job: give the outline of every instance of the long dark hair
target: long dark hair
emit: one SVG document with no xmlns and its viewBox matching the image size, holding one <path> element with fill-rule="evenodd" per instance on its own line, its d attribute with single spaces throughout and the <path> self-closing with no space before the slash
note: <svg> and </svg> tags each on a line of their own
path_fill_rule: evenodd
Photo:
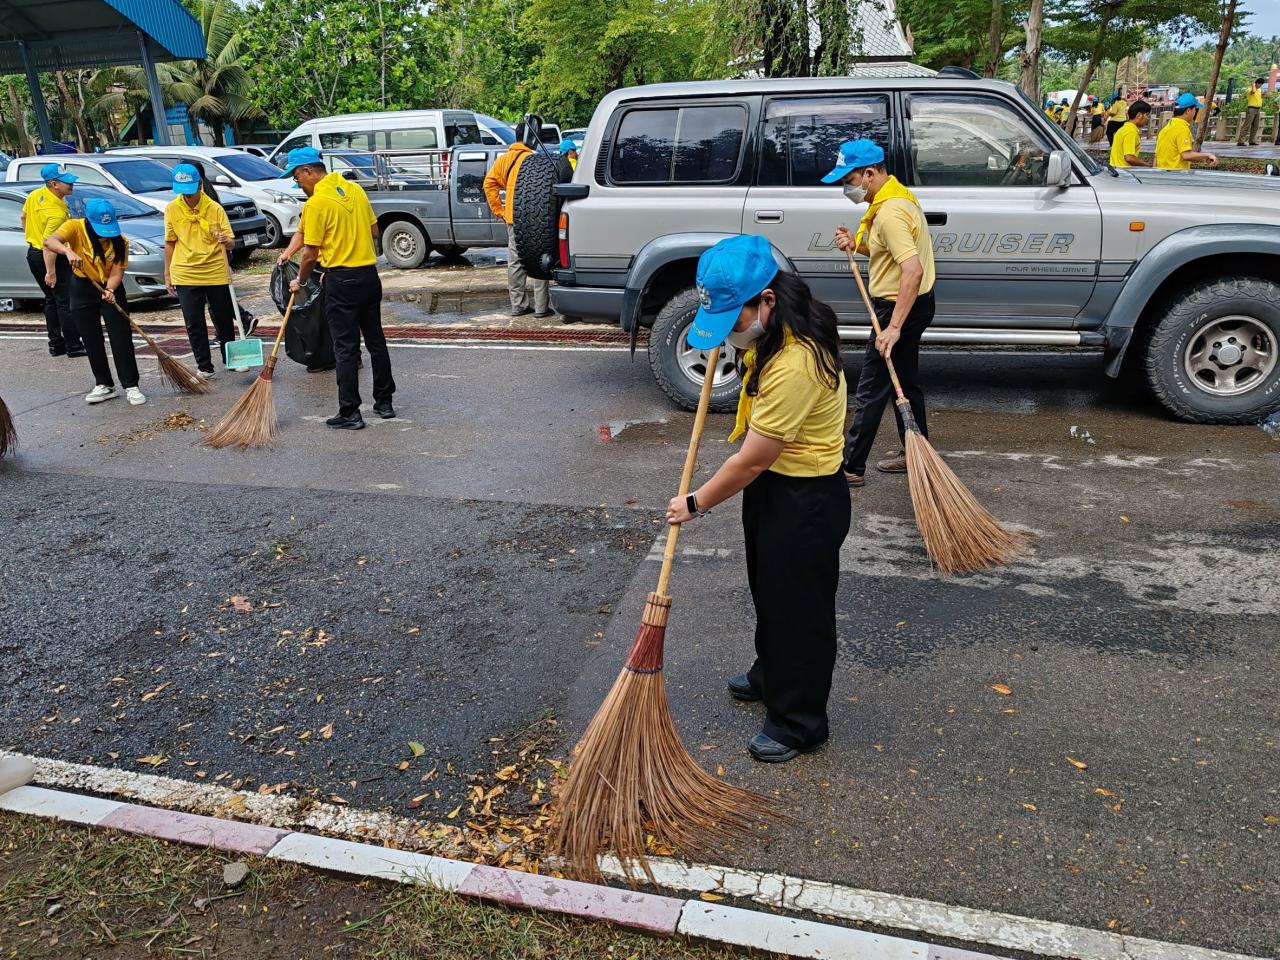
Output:
<svg viewBox="0 0 1280 960">
<path fill-rule="evenodd" d="M 201 188 L 206 195 L 215 203 L 221 205 L 220 198 L 208 175 L 204 166 L 200 161 L 193 160 L 192 163 L 196 168 L 199 174 L 201 181 Z"/>
<path fill-rule="evenodd" d="M 96 259 L 105 267 L 106 263 L 103 253 L 103 242 L 109 242 L 112 249 L 115 264 L 123 264 L 126 259 L 127 246 L 123 236 L 118 236 L 107 238 L 100 237 L 95 230 L 90 219 L 86 217 L 84 221 L 84 227 L 90 241 L 90 245 Z"/>
<path fill-rule="evenodd" d="M 757 361 L 753 372 L 746 384 L 747 395 L 757 396 L 760 377 L 769 362 L 784 346 L 784 328 L 788 330 L 812 353 L 818 377 L 834 389 L 839 383 L 842 367 L 836 314 L 830 306 L 814 297 L 807 283 L 793 273 L 779 271 L 768 287 L 774 293 L 776 301 L 764 333 L 755 343 Z M 747 302 L 747 306 L 760 307 L 761 295 Z"/>
</svg>

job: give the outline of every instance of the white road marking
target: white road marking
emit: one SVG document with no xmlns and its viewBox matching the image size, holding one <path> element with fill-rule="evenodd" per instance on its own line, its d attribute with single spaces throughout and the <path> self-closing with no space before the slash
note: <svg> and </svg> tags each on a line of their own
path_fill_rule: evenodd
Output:
<svg viewBox="0 0 1280 960">
<path fill-rule="evenodd" d="M 655 858 L 650 861 L 659 885 L 673 890 L 716 892 L 750 899 L 762 904 L 963 941 L 1075 960 L 1264 960 L 1256 957 L 1135 937 L 993 911 L 970 908 L 770 873 Z M 322 802 L 305 804 L 295 797 L 239 792 L 214 784 L 192 783 L 158 775 L 31 757 L 37 769 L 32 783 L 136 800 L 157 806 L 293 830 L 303 828 L 357 842 L 382 844 L 400 849 L 454 857 L 466 852 L 443 849 L 428 839 L 438 825 L 375 811 L 364 811 Z M 604 857 L 600 865 L 606 876 L 625 879 L 616 862 Z"/>
<path fill-rule="evenodd" d="M 1114 454 L 1078 459 L 1047 453 L 988 451 L 981 450 L 950 450 L 941 452 L 948 460 L 990 460 L 1038 466 L 1047 470 L 1084 470 L 1099 467 L 1127 470 L 1143 470 L 1157 472 L 1171 476 L 1190 477 L 1206 471 L 1227 471 L 1238 472 L 1246 469 L 1246 465 L 1226 458 L 1200 457 L 1182 461 L 1167 457 L 1143 455 L 1122 456 Z"/>
</svg>

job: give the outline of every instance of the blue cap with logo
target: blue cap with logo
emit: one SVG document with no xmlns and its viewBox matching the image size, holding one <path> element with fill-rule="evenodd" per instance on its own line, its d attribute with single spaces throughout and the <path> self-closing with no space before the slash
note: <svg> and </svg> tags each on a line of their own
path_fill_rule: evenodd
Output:
<svg viewBox="0 0 1280 960">
<path fill-rule="evenodd" d="M 291 176 L 298 166 L 322 163 L 322 156 L 319 150 L 306 146 L 295 148 L 290 150 L 287 156 L 285 168 L 281 176 L 286 177 Z"/>
<path fill-rule="evenodd" d="M 722 240 L 700 256 L 697 272 L 697 290 L 700 306 L 687 335 L 688 342 L 693 348 L 701 350 L 709 349 L 722 343 L 737 321 L 743 306 L 766 289 L 779 271 L 769 243 L 764 237 L 755 235 L 739 235 Z"/>
<path fill-rule="evenodd" d="M 839 182 L 852 171 L 885 162 L 885 154 L 882 147 L 870 140 L 864 138 L 856 140 L 847 141 L 840 146 L 836 167 L 822 179 L 822 183 L 831 184 Z"/>
<path fill-rule="evenodd" d="M 181 163 L 174 166 L 172 180 L 173 191 L 180 195 L 191 195 L 199 192 L 201 185 L 201 177 L 196 167 L 191 164 Z"/>
<path fill-rule="evenodd" d="M 91 198 L 84 204 L 85 219 L 91 224 L 94 231 L 99 237 L 108 238 L 116 237 L 121 235 L 121 231 L 114 208 L 109 200 L 102 198 Z"/>
<path fill-rule="evenodd" d="M 564 138 L 559 145 L 558 149 L 562 154 L 571 151 L 577 151 L 578 147 L 574 141 L 570 138 Z"/>
<path fill-rule="evenodd" d="M 1176 101 L 1175 108 L 1176 112 L 1181 112 L 1192 107 L 1200 108 L 1204 108 L 1204 103 L 1199 100 L 1193 93 L 1188 92 L 1180 95 Z"/>
<path fill-rule="evenodd" d="M 59 181 L 68 184 L 73 184 L 79 180 L 78 176 L 68 171 L 64 171 L 60 165 L 56 163 L 49 163 L 42 166 L 40 170 L 40 174 L 41 180 L 45 182 L 54 181 Z"/>
</svg>

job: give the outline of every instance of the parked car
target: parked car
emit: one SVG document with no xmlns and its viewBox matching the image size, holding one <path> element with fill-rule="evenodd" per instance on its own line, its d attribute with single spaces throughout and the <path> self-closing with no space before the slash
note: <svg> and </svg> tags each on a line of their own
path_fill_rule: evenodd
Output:
<svg viewBox="0 0 1280 960">
<path fill-rule="evenodd" d="M 129 261 L 124 280 L 125 292 L 132 300 L 167 296 L 164 284 L 164 216 L 140 200 L 111 188 L 78 183 L 66 200 L 72 217 L 83 217 L 83 202 L 95 197 L 109 199 L 115 207 L 123 235 L 128 243 Z M 36 301 L 42 300 L 43 295 L 28 268 L 26 258 L 27 244 L 21 224 L 21 209 L 29 193 L 43 186 L 42 182 L 0 183 L 0 298 Z"/>
<path fill-rule="evenodd" d="M 277 145 L 274 143 L 267 144 L 263 143 L 260 144 L 228 144 L 227 148 L 247 153 L 265 159 L 269 158 L 274 151 Z"/>
<path fill-rule="evenodd" d="M 271 248 L 284 246 L 297 228 L 305 195 L 291 180 L 281 178 L 282 170 L 259 157 L 228 148 L 188 146 L 115 147 L 109 154 L 146 156 L 157 160 L 170 169 L 183 162 L 201 164 L 217 190 L 230 186 L 238 194 L 252 200 L 267 219 L 260 245 Z"/>
<path fill-rule="evenodd" d="M 170 167 L 148 157 L 104 153 L 73 155 L 58 159 L 66 169 L 80 177 L 79 184 L 108 186 L 133 197 L 161 212 L 174 197 Z M 259 246 L 267 228 L 267 221 L 251 199 L 229 191 L 220 191 L 219 195 L 227 212 L 236 239 L 231 259 L 238 261 L 245 259 Z M 38 179 L 40 167 L 49 161 L 44 157 L 23 157 L 13 161 L 5 173 L 8 182 L 30 181 Z"/>
<path fill-rule="evenodd" d="M 889 169 L 918 196 L 931 228 L 937 277 L 937 315 L 926 342 L 1102 348 L 1106 373 L 1117 377 L 1124 365 L 1142 372 L 1154 395 L 1173 415 L 1192 422 L 1253 423 L 1280 406 L 1280 182 L 1262 175 L 1102 167 L 1009 83 L 919 69 L 917 75 L 695 82 L 616 90 L 600 101 L 570 183 L 528 175 L 528 162 L 518 182 L 516 238 L 531 273 L 555 278 L 551 303 L 560 314 L 614 319 L 629 333 L 649 326 L 648 358 L 657 382 L 676 403 L 693 409 L 709 358 L 687 344 L 686 333 L 699 304 L 694 275 L 698 256 L 722 237 L 747 231 L 768 237 L 781 268 L 798 273 L 837 311 L 844 340 L 866 339 L 870 325 L 833 234 L 837 225 L 855 225 L 865 208 L 851 206 L 838 189 L 820 184 L 842 141 L 865 135 L 887 146 Z M 717 368 L 713 400 L 717 410 L 733 409 L 741 382 L 732 351 Z"/>
<path fill-rule="evenodd" d="M 587 128 L 575 128 L 564 131 L 563 137 L 573 141 L 580 152 L 586 139 Z"/>
<path fill-rule="evenodd" d="M 278 145 L 269 159 L 273 162 L 283 161 L 289 150 L 302 146 L 311 146 L 320 150 L 340 148 L 362 151 L 397 151 L 446 150 L 456 145 L 485 144 L 487 138 L 494 145 L 514 142 L 514 131 L 510 140 L 503 139 L 502 132 L 489 125 L 500 123 L 464 110 L 406 110 L 349 114 L 308 120 L 299 126 Z"/>
</svg>

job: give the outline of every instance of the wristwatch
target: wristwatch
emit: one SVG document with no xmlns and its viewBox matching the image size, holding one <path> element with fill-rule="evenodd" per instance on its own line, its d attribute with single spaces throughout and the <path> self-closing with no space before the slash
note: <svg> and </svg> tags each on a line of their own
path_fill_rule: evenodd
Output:
<svg viewBox="0 0 1280 960">
<path fill-rule="evenodd" d="M 695 492 L 689 492 L 686 496 L 686 506 L 691 515 L 696 516 L 706 516 L 709 511 L 705 512 L 700 510 L 697 501 Z"/>
</svg>

